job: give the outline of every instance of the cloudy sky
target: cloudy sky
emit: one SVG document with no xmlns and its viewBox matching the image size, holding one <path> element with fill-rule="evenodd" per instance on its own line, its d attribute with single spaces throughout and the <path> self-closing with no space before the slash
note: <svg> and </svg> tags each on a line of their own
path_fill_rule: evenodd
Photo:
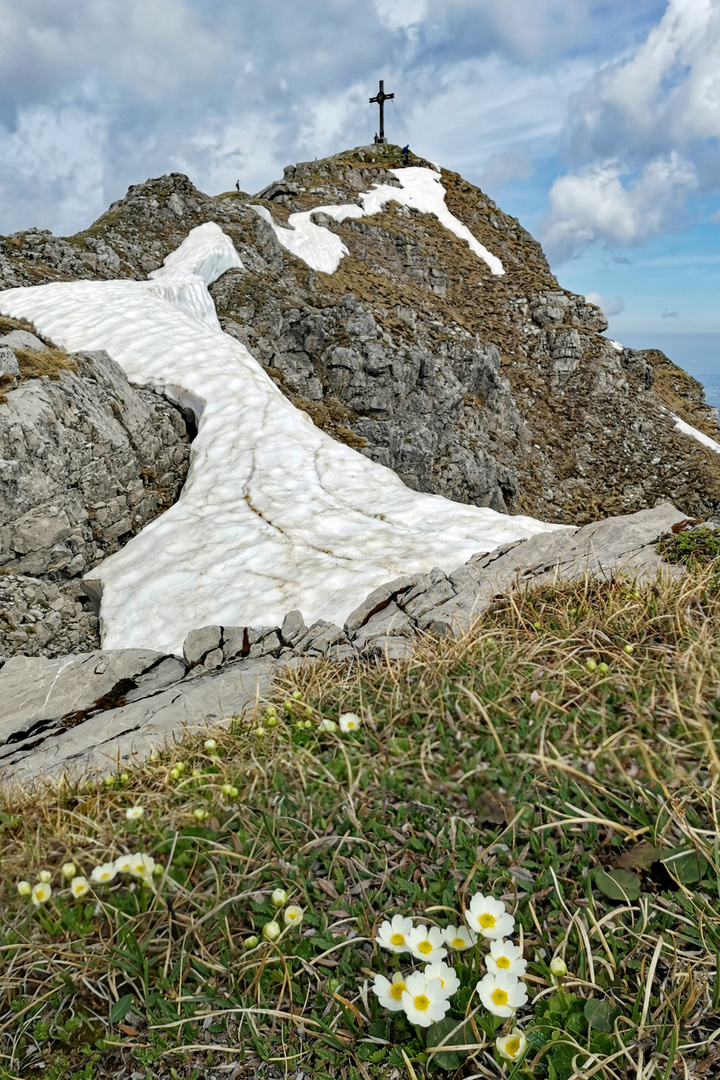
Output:
<svg viewBox="0 0 720 1080">
<path fill-rule="evenodd" d="M 251 193 L 282 173 L 282 166 L 373 140 L 377 110 L 367 102 L 381 77 L 397 98 L 387 106 L 387 135 L 476 182 L 543 242 L 562 285 L 595 298 L 605 308 L 613 335 L 630 345 L 660 345 L 687 368 L 716 379 L 720 397 L 720 0 L 272 0 L 22 0 L 0 0 L 0 234 L 38 225 L 66 235 L 86 226 L 133 183 L 171 171 L 185 171 L 199 188 L 214 194 L 239 184 Z"/>
</svg>

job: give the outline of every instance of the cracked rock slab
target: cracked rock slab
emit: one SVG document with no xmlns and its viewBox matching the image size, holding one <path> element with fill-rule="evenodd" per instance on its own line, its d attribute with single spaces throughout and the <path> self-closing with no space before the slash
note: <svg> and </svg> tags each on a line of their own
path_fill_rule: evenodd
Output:
<svg viewBox="0 0 720 1080">
<path fill-rule="evenodd" d="M 161 690 L 157 682 L 143 699 L 93 711 L 70 727 L 63 726 L 69 704 L 87 703 L 98 684 L 94 679 L 92 690 L 73 696 L 66 688 L 74 674 L 106 665 L 103 675 L 136 669 L 126 651 L 118 654 L 97 654 L 65 658 L 66 662 L 16 657 L 0 671 L 0 720 L 3 724 L 0 747 L 0 774 L 4 783 L 28 785 L 43 780 L 89 776 L 116 770 L 120 762 L 128 763 L 144 758 L 189 730 L 202 728 L 210 722 L 221 723 L 242 714 L 268 691 L 273 660 L 267 658 L 230 665 L 201 677 L 184 678 Z M 20 701 L 24 721 L 10 711 L 13 707 L 7 695 L 13 691 L 15 705 Z M 148 654 L 160 660 L 158 671 L 168 661 L 159 654 Z M 174 674 L 166 667 L 167 678 Z M 23 700 L 21 684 L 26 684 Z"/>
</svg>

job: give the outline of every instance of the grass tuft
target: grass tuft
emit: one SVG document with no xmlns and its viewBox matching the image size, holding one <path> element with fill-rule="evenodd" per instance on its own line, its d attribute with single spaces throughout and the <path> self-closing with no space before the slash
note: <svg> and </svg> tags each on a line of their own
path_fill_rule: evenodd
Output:
<svg viewBox="0 0 720 1080">
<path fill-rule="evenodd" d="M 717 561 L 641 587 L 621 580 L 582 581 L 501 599 L 463 639 L 421 639 L 413 661 L 339 667 L 323 662 L 286 672 L 252 718 L 182 741 L 170 752 L 99 784 L 63 787 L 30 796 L 6 795 L 0 811 L 2 838 L 0 984 L 0 1076 L 82 1077 L 144 1070 L 163 1079 L 239 1075 L 304 1075 L 362 1080 L 408 1076 L 500 1077 L 504 1072 L 494 1040 L 517 1022 L 527 1038 L 526 1057 L 504 1075 L 565 1080 L 582 1076 L 655 1080 L 713 1074 L 720 993 L 720 823 L 718 816 L 720 685 L 720 595 Z M 482 971 L 483 948 L 457 958 L 461 985 L 446 1019 L 425 1030 L 382 1008 L 372 990 L 374 974 L 394 971 L 393 957 L 374 944 L 380 923 L 397 913 L 442 926 L 458 922 L 476 890 L 501 900 L 514 915 L 526 958 L 529 1001 L 508 1024 L 483 1012 L 473 987 Z M 61 878 L 63 863 L 88 877 L 93 867 L 138 850 L 159 864 L 147 877 L 117 876 L 75 901 Z M 305 911 L 299 927 L 282 928 L 277 940 L 263 939 L 264 925 L 279 918 L 271 895 L 278 888 Z M 42 870 L 50 871 L 52 897 L 38 907 L 17 892 L 18 879 L 34 884 Z M 320 727 L 349 712 L 363 721 L 352 734 Z M 561 958 L 568 973 L 553 976 L 549 962 Z"/>
</svg>

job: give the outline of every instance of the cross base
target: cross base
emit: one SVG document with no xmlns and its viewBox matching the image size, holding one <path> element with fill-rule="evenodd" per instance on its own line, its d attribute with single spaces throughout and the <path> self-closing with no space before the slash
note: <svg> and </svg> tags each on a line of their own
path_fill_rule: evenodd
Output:
<svg viewBox="0 0 720 1080">
<path fill-rule="evenodd" d="M 387 145 L 388 143 L 387 138 L 379 136 L 376 134 L 374 138 L 374 143 L 381 145 Z"/>
</svg>

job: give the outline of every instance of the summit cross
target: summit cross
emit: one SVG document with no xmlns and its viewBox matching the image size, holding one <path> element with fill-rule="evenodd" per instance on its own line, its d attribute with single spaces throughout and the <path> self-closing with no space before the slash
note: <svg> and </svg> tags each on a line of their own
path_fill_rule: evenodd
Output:
<svg viewBox="0 0 720 1080">
<path fill-rule="evenodd" d="M 384 80 L 379 80 L 379 90 L 377 95 L 369 99 L 369 103 L 377 103 L 379 107 L 379 134 L 376 134 L 374 141 L 377 144 L 386 144 L 384 129 L 384 102 L 394 98 L 394 93 L 386 94 L 384 91 Z"/>
</svg>

